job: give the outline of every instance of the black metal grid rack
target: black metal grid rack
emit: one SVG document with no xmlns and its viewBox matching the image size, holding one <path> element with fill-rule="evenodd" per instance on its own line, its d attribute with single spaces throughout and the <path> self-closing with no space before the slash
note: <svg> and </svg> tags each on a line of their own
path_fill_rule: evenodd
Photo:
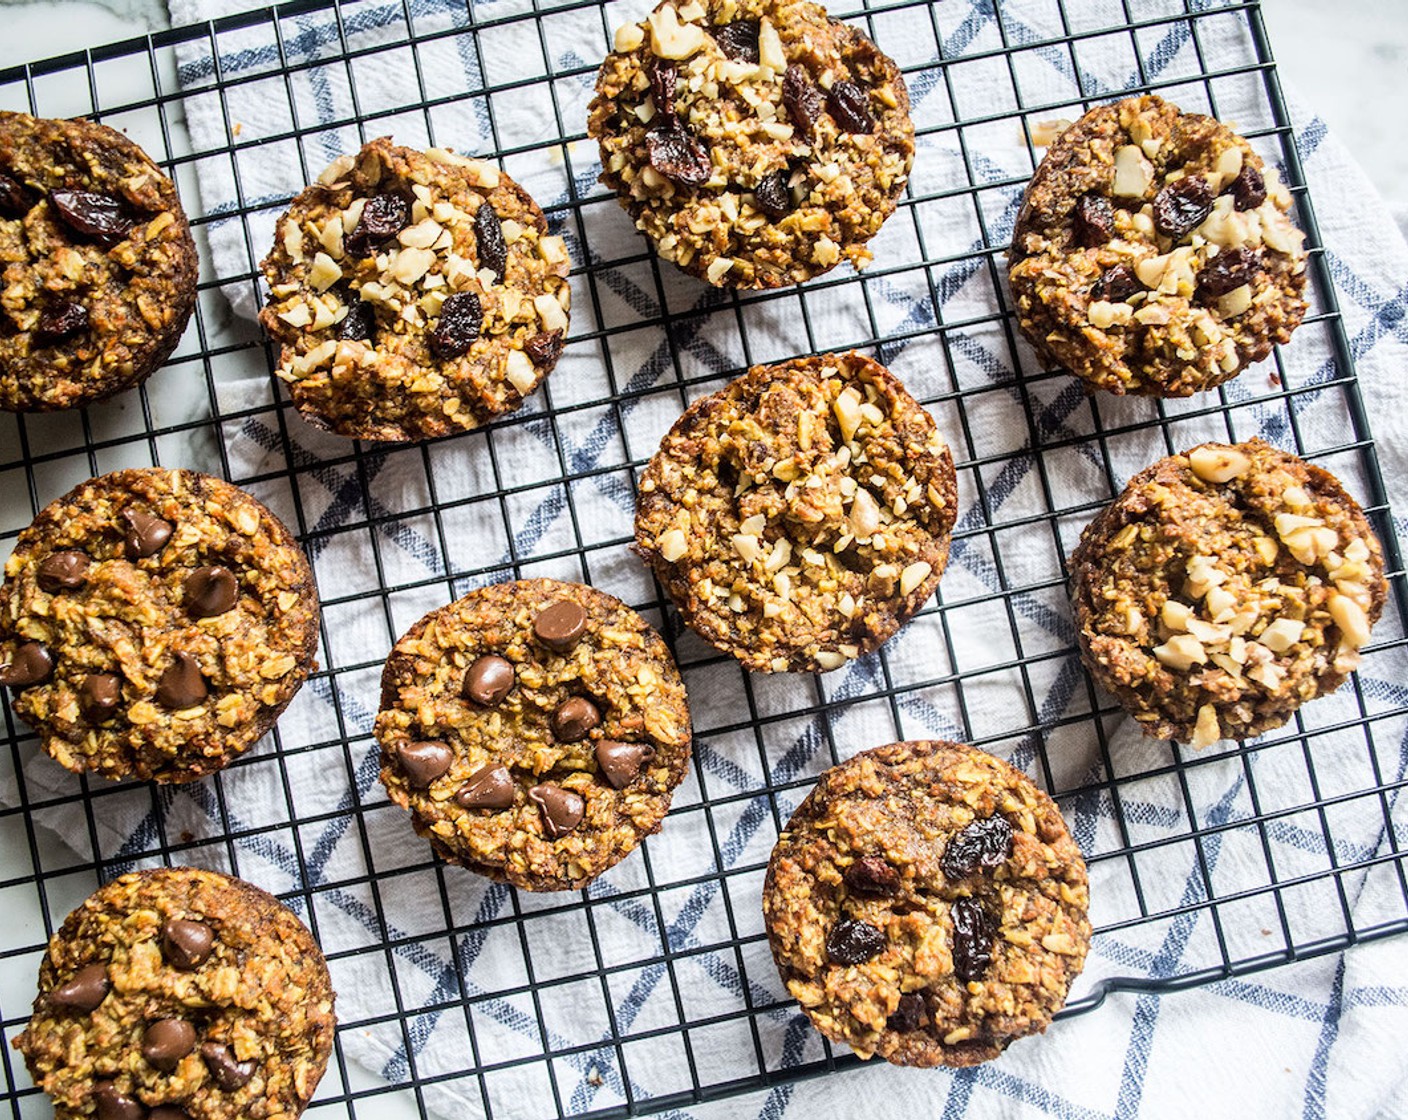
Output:
<svg viewBox="0 0 1408 1120">
<path fill-rule="evenodd" d="M 710 291 L 657 261 L 595 180 L 595 146 L 584 140 L 584 100 L 615 25 L 644 5 L 507 0 L 470 6 L 443 0 L 308 0 L 0 72 L 0 106 L 51 116 L 89 114 L 129 131 L 176 176 L 205 248 L 199 311 L 177 356 L 140 391 L 83 414 L 0 418 L 0 542 L 10 542 L 36 511 L 81 478 L 125 465 L 193 465 L 248 487 L 283 515 L 313 556 L 326 616 L 320 668 L 268 743 L 190 790 L 78 780 L 47 767 L 30 732 L 6 711 L 0 779 L 0 897 L 17 919 L 0 936 L 0 1023 L 8 1042 L 25 1024 L 38 955 L 65 913 L 100 882 L 135 866 L 191 862 L 238 872 L 280 893 L 319 935 L 342 993 L 338 1049 L 310 1115 L 382 1116 L 400 1098 L 411 1115 L 656 1112 L 852 1065 L 807 1028 L 779 985 L 761 931 L 757 897 L 772 837 L 823 767 L 868 745 L 943 731 L 1014 759 L 1057 797 L 1091 863 L 1097 950 L 1064 1015 L 1093 1010 L 1112 989 L 1170 991 L 1276 966 L 1408 930 L 1401 811 L 1404 700 L 1380 682 L 1400 680 L 1405 581 L 1363 401 L 1257 4 L 1170 0 L 884 3 L 844 11 L 900 61 L 914 95 L 920 150 L 910 187 L 863 276 L 844 269 L 797 289 L 741 296 Z M 851 346 L 877 354 L 933 409 L 959 461 L 962 516 L 940 597 L 879 654 L 823 678 L 751 678 L 684 632 L 627 548 L 634 476 L 682 406 L 752 362 Z M 528 897 L 435 862 L 376 784 L 368 721 L 383 653 L 415 616 L 474 585 L 527 573 L 584 579 L 622 595 L 664 628 L 684 669 L 696 712 L 697 760 L 664 831 L 589 890 L 561 897 Z M 334 153 L 383 133 L 477 151 L 529 182 L 573 254 L 575 306 L 568 357 L 527 409 L 478 433 L 409 448 L 348 443 L 313 434 L 276 389 L 258 332 L 225 299 L 257 300 L 256 265 L 286 199 Z M 1258 431 L 1341 474 L 1362 498 L 1386 547 L 1394 593 L 1355 681 L 1256 743 L 1201 752 L 1120 736 L 1118 712 L 1088 683 L 1073 653 L 1063 563 L 1082 525 L 1148 460 L 1204 438 L 1243 438 Z M 1149 90 L 1228 119 L 1283 168 L 1311 245 L 1312 311 L 1290 347 L 1213 395 L 1167 404 L 1083 396 L 1063 372 L 1043 372 L 1018 337 L 1004 297 L 1003 258 L 1017 195 L 1039 156 L 1034 131 L 1126 90 Z M 7 1045 L 0 1060 L 9 1115 L 38 1115 L 39 1097 Z M 370 1054 L 382 1080 L 359 1075 Z"/>
</svg>

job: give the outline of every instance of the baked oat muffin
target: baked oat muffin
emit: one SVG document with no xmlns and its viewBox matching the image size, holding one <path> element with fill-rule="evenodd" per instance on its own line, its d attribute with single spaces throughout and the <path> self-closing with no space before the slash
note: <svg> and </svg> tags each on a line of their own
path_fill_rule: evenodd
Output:
<svg viewBox="0 0 1408 1120">
<path fill-rule="evenodd" d="M 111 128 L 85 120 L 52 120 L 0 111 L 0 353 L 0 409 L 19 412 L 67 409 L 95 402 L 141 383 L 169 357 L 184 332 L 196 299 L 197 255 L 186 217 L 172 183 L 136 144 Z"/>
<path fill-rule="evenodd" d="M 1071 560 L 1074 605 L 1083 658 L 1093 677 L 1135 717 L 1146 734 L 1202 747 L 1223 739 L 1240 741 L 1281 725 L 1305 702 L 1337 689 L 1354 667 L 1387 598 L 1381 546 L 1358 506 L 1331 473 L 1255 439 L 1238 445 L 1209 443 L 1161 460 L 1132 478 L 1121 495 L 1086 528 Z"/>
<path fill-rule="evenodd" d="M 262 265 L 271 295 L 259 321 L 281 348 L 277 374 L 289 384 L 293 401 L 308 422 L 342 436 L 406 442 L 470 429 L 519 407 L 555 366 L 565 341 L 570 303 L 569 262 L 562 238 L 549 235 L 545 217 L 527 192 L 491 164 L 438 149 L 418 153 L 381 138 L 370 142 L 354 157 L 341 157 L 298 197 L 279 223 L 276 244 Z"/>
<path fill-rule="evenodd" d="M 771 288 L 807 280 L 847 260 L 860 269 L 872 259 L 867 244 L 894 209 L 913 161 L 914 146 L 907 91 L 897 66 L 859 31 L 829 17 L 822 7 L 807 0 L 665 0 L 642 23 L 622 25 L 600 71 L 587 129 L 600 144 L 603 180 L 664 258 L 714 285 L 748 289 Z"/>
<path fill-rule="evenodd" d="M 188 782 L 223 767 L 268 731 L 307 677 L 317 650 L 319 609 L 308 561 L 281 522 L 247 492 L 195 471 L 151 468 L 119 471 L 87 481 L 45 508 L 17 540 L 0 587 L 0 683 L 14 690 L 13 709 L 38 732 L 46 752 L 71 771 L 170 782 Z"/>
<path fill-rule="evenodd" d="M 1090 936 L 1086 867 L 1054 802 L 1013 767 L 974 748 L 944 741 L 903 742 L 866 751 L 825 772 L 792 817 L 773 850 L 764 887 L 763 906 L 770 945 L 785 984 L 817 1029 L 834 1041 L 846 1042 L 863 1059 L 875 1054 L 895 1064 L 969 1066 L 995 1058 L 1015 1039 L 1045 1030 L 1083 966 Z"/>
<path fill-rule="evenodd" d="M 1270 353 L 1273 344 L 1287 342 L 1306 311 L 1304 234 L 1290 220 L 1291 196 L 1245 140 L 1211 117 L 1182 111 L 1153 95 L 1096 107 L 1065 131 L 1049 150 L 1028 187 L 1011 244 L 1009 278 L 1021 330 L 1046 362 L 1067 368 L 1094 389 L 1180 398 L 1217 386 Z"/>
<path fill-rule="evenodd" d="M 487 586 L 427 615 L 399 640 L 386 664 L 375 732 L 382 754 L 381 779 L 393 802 L 412 811 L 414 826 L 446 860 L 530 891 L 579 889 L 632 851 L 643 837 L 658 830 L 690 757 L 691 731 L 684 687 L 665 642 L 638 614 L 615 598 L 585 585 L 538 579 Z"/>
<path fill-rule="evenodd" d="M 72 913 L 51 940 L 39 970 L 38 993 L 28 1027 L 14 1042 L 36 1083 L 51 1097 L 57 1120 L 293 1120 L 303 1112 L 326 1067 L 335 1034 L 334 995 L 322 954 L 306 927 L 276 899 L 248 883 L 209 871 L 182 867 L 126 874 L 102 887 Z"/>
<path fill-rule="evenodd" d="M 946 564 L 958 501 L 953 460 L 931 417 L 884 366 L 858 353 L 816 356 L 753 369 L 713 395 L 695 402 L 677 421 L 646 468 L 639 489 L 635 531 L 637 545 L 685 620 L 706 641 L 757 671 L 823 671 L 836 669 L 881 645 L 933 595 Z"/>
</svg>

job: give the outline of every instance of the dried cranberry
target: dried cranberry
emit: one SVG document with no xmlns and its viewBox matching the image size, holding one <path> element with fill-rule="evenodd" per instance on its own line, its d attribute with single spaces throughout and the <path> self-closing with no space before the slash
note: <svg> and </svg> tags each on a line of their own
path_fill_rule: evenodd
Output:
<svg viewBox="0 0 1408 1120">
<path fill-rule="evenodd" d="M 774 220 L 780 220 L 793 210 L 793 201 L 788 185 L 789 173 L 784 170 L 778 170 L 769 174 L 759 181 L 754 190 L 755 202 L 760 210 Z"/>
<path fill-rule="evenodd" d="M 847 80 L 836 80 L 827 94 L 827 106 L 832 116 L 844 132 L 851 134 L 868 134 L 874 131 L 875 121 L 869 107 L 868 95 L 861 87 Z"/>
<path fill-rule="evenodd" d="M 1106 244 L 1114 234 L 1115 226 L 1113 206 L 1106 196 L 1093 192 L 1089 192 L 1079 197 L 1074 210 L 1073 228 L 1078 246 L 1090 248 Z"/>
<path fill-rule="evenodd" d="M 8 175 L 0 172 L 0 212 L 11 217 L 21 217 L 28 212 L 30 205 L 29 194 L 21 183 Z"/>
<path fill-rule="evenodd" d="M 793 125 L 804 136 L 809 136 L 823 109 L 823 96 L 803 66 L 792 64 L 785 71 L 782 84 L 782 97 Z"/>
<path fill-rule="evenodd" d="M 371 256 L 381 244 L 398 233 L 409 224 L 409 208 L 405 199 L 397 195 L 388 193 L 368 198 L 364 204 L 357 224 L 345 242 L 346 250 L 355 257 L 362 258 Z"/>
<path fill-rule="evenodd" d="M 117 244 L 125 237 L 132 224 L 120 200 L 110 195 L 90 191 L 72 190 L 54 190 L 49 193 L 49 200 L 58 216 L 72 231 L 94 240 L 107 247 Z"/>
<path fill-rule="evenodd" d="M 901 1033 L 911 1033 L 921 1026 L 927 1010 L 921 993 L 913 992 L 901 995 L 896 1010 L 887 1017 L 886 1025 L 888 1029 Z"/>
<path fill-rule="evenodd" d="M 338 338 L 342 340 L 352 340 L 366 342 L 371 342 L 375 335 L 376 319 L 373 307 L 354 295 L 348 305 L 348 312 L 338 327 Z"/>
<path fill-rule="evenodd" d="M 678 73 L 674 63 L 656 59 L 649 66 L 647 71 L 652 97 L 657 114 L 666 121 L 676 118 L 675 101 Z"/>
<path fill-rule="evenodd" d="M 1267 197 L 1264 178 L 1261 172 L 1244 160 L 1243 164 L 1239 172 L 1223 193 L 1230 193 L 1234 199 L 1234 208 L 1239 211 L 1255 209 L 1261 205 Z"/>
<path fill-rule="evenodd" d="M 482 307 L 478 296 L 473 293 L 457 293 L 448 297 L 442 305 L 439 318 L 429 337 L 430 348 L 438 359 L 447 360 L 458 357 L 467 352 L 480 333 L 483 319 Z"/>
<path fill-rule="evenodd" d="M 507 264 L 507 249 L 498 215 L 492 206 L 485 200 L 476 211 L 474 218 L 478 261 L 480 265 L 491 269 L 499 283 L 503 283 Z"/>
<path fill-rule="evenodd" d="M 1199 294 L 1206 297 L 1215 297 L 1223 295 L 1249 282 L 1260 266 L 1260 255 L 1256 252 L 1245 248 L 1223 249 L 1200 270 L 1197 277 Z"/>
<path fill-rule="evenodd" d="M 89 313 L 85 306 L 74 301 L 68 301 L 45 309 L 41 314 L 35 328 L 35 334 L 41 342 L 57 341 L 86 329 L 89 324 Z"/>
<path fill-rule="evenodd" d="M 524 345 L 524 350 L 534 365 L 541 368 L 554 366 L 560 356 L 564 346 L 563 334 L 560 329 L 549 332 L 542 332 L 528 339 Z"/>
<path fill-rule="evenodd" d="M 1091 300 L 1102 300 L 1112 302 L 1122 302 L 1144 288 L 1130 265 L 1119 264 L 1108 269 L 1097 278 L 1091 289 Z"/>
<path fill-rule="evenodd" d="M 712 165 L 708 151 L 704 144 L 688 132 L 678 118 L 670 116 L 664 124 L 648 133 L 646 138 L 649 162 L 658 173 L 681 185 L 695 187 L 703 185 L 712 176 Z"/>
<path fill-rule="evenodd" d="M 1203 176 L 1194 174 L 1185 176 L 1163 187 L 1153 201 L 1153 220 L 1158 231 L 1175 240 L 1181 239 L 1206 218 L 1211 209 L 1213 198 L 1212 188 Z"/>
<path fill-rule="evenodd" d="M 757 63 L 759 59 L 759 35 L 760 29 L 758 21 L 750 19 L 742 19 L 714 28 L 712 33 L 721 50 L 730 58 L 749 63 Z"/>
<path fill-rule="evenodd" d="M 965 983 L 981 979 L 991 964 L 995 930 L 980 902 L 972 898 L 959 898 L 950 906 L 953 929 L 953 957 L 955 974 Z"/>
<path fill-rule="evenodd" d="M 976 819 L 950 839 L 940 860 L 940 866 L 946 878 L 952 881 L 962 880 L 979 868 L 990 870 L 999 866 L 1011 856 L 1014 835 L 1010 824 L 1001 814 L 986 818 Z"/>
<path fill-rule="evenodd" d="M 876 897 L 890 897 L 897 893 L 899 886 L 899 873 L 883 859 L 877 856 L 865 856 L 853 863 L 844 874 L 844 880 L 848 888 L 854 893 Z"/>
<path fill-rule="evenodd" d="M 832 930 L 826 942 L 827 953 L 832 961 L 845 965 L 859 964 L 876 956 L 884 949 L 886 941 L 884 933 L 878 928 L 866 922 L 854 919 L 843 919 Z"/>
</svg>

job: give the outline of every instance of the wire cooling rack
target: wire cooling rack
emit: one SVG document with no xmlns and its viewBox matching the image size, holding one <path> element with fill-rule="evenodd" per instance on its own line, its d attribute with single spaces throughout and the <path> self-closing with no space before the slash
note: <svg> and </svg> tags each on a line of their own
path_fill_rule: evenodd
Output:
<svg viewBox="0 0 1408 1120">
<path fill-rule="evenodd" d="M 1406 587 L 1365 409 L 1257 5 L 1229 3 L 873 3 L 849 12 L 904 67 L 921 146 L 912 182 L 863 277 L 842 270 L 797 289 L 743 296 L 713 292 L 658 263 L 602 188 L 583 120 L 595 67 L 618 21 L 642 16 L 645 4 L 313 0 L 167 32 L 0 73 L 0 106 L 51 116 L 87 114 L 130 132 L 177 178 L 204 252 L 198 313 L 176 357 L 138 392 L 76 415 L 0 417 L 0 542 L 10 542 L 41 506 L 92 473 L 148 463 L 205 468 L 251 489 L 283 515 L 313 557 L 325 611 L 321 665 L 269 741 L 206 782 L 178 790 L 81 780 L 58 772 L 7 710 L 0 776 L 0 905 L 0 1016 L 7 1041 L 23 1028 L 45 939 L 96 884 L 132 867 L 191 862 L 237 872 L 279 893 L 319 935 L 341 994 L 337 1053 L 313 1106 L 316 1116 L 626 1114 L 674 1108 L 853 1065 L 808 1029 L 776 979 L 758 915 L 762 873 L 777 830 L 827 764 L 891 739 L 947 734 L 1016 760 L 1057 797 L 1092 868 L 1095 951 L 1064 1015 L 1089 1013 L 1115 988 L 1166 992 L 1286 963 L 1408 930 L 1408 891 L 1396 827 L 1404 709 L 1371 684 L 1399 664 Z M 680 409 L 750 363 L 850 346 L 887 361 L 935 414 L 959 461 L 962 516 L 939 598 L 879 654 L 824 677 L 750 678 L 682 630 L 628 549 L 634 477 Z M 524 896 L 436 863 L 377 787 L 370 728 L 381 661 L 394 638 L 425 610 L 486 581 L 540 573 L 588 580 L 628 599 L 666 631 L 688 680 L 696 724 L 696 763 L 664 831 L 584 893 Z M 559 369 L 523 412 L 472 434 L 405 449 L 336 441 L 304 426 L 270 376 L 270 354 L 245 316 L 259 301 L 255 268 L 286 200 L 335 153 L 384 132 L 497 158 L 539 197 L 575 261 L 572 341 Z M 1362 499 L 1385 545 L 1394 593 L 1357 678 L 1261 741 L 1197 753 L 1132 737 L 1077 664 L 1065 595 L 1064 559 L 1087 520 L 1153 457 L 1204 440 L 1260 433 L 1338 472 Z M 1232 120 L 1284 172 L 1309 235 L 1312 311 L 1289 348 L 1212 395 L 1166 403 L 1083 396 L 1063 372 L 1042 372 L 1015 331 L 1003 284 L 1005 241 L 1047 123 L 1133 89 Z M 0 1060 L 10 1115 L 38 1115 L 41 1098 L 6 1045 Z"/>
</svg>

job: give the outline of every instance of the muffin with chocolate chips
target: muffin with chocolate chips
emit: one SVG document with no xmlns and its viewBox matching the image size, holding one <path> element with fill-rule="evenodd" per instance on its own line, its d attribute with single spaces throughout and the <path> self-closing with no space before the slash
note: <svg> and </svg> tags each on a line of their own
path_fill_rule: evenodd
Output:
<svg viewBox="0 0 1408 1120">
<path fill-rule="evenodd" d="M 254 1117 L 296 1118 L 303 1112 L 326 1067 L 334 1036 L 333 992 L 322 954 L 306 927 L 272 896 L 241 880 L 194 868 L 172 868 L 127 874 L 102 887 L 70 915 L 51 941 L 40 967 L 37 996 L 27 1029 L 14 1041 L 36 1083 L 51 1097 L 57 1120 L 233 1120 Z"/>
<path fill-rule="evenodd" d="M 1179 398 L 1215 387 L 1269 354 L 1274 343 L 1286 343 L 1306 312 L 1304 235 L 1290 221 L 1291 195 L 1245 141 L 1212 117 L 1185 112 L 1151 94 L 1094 108 L 1063 133 L 1047 153 L 1027 189 L 1010 248 L 1009 277 L 1020 326 L 1043 360 L 1066 368 L 1094 389 Z"/>
<path fill-rule="evenodd" d="M 789 822 L 772 853 L 764 886 L 763 909 L 772 952 L 788 990 L 820 1032 L 867 1058 L 875 1054 L 895 1064 L 969 1066 L 994 1058 L 1017 1038 L 1045 1030 L 1083 966 L 1090 936 L 1086 867 L 1054 802 L 1013 767 L 972 747 L 941 741 L 899 743 L 866 751 L 825 772 Z"/>
<path fill-rule="evenodd" d="M 374 728 L 382 753 L 381 779 L 393 801 L 412 812 L 414 826 L 445 859 L 530 891 L 580 888 L 632 851 L 644 836 L 657 831 L 690 759 L 691 733 L 684 686 L 664 641 L 638 614 L 614 598 L 584 585 L 537 579 L 488 586 L 424 617 L 396 644 L 383 672 L 381 709 Z"/>
<path fill-rule="evenodd" d="M 0 409 L 22 412 L 66 409 L 95 402 L 141 383 L 169 357 L 183 334 L 196 298 L 197 254 L 185 214 L 171 182 L 136 144 L 111 128 L 85 120 L 52 120 L 0 111 L 0 264 L 3 268 L 3 297 L 0 301 Z"/>
<path fill-rule="evenodd" d="M 759 366 L 686 410 L 667 435 L 642 476 L 635 522 L 636 544 L 684 618 L 705 640 L 757 671 L 825 671 L 837 669 L 888 640 L 935 592 L 945 567 L 957 508 L 956 479 L 952 456 L 929 414 L 885 367 L 857 352 L 804 358 L 774 366 Z"/>
<path fill-rule="evenodd" d="M 822 7 L 807 0 L 665 0 L 642 23 L 622 25 L 601 68 L 589 113 L 588 133 L 600 143 L 603 180 L 663 257 L 714 285 L 748 289 L 771 288 L 807 280 L 847 260 L 860 269 L 872 259 L 867 244 L 894 210 L 915 155 L 906 88 L 897 66 L 859 31 L 829 17 Z"/>
<path fill-rule="evenodd" d="M 221 768 L 270 728 L 310 672 L 317 643 L 319 610 L 308 562 L 284 526 L 251 495 L 218 479 L 192 471 L 153 468 L 118 471 L 86 482 L 45 508 L 17 540 L 0 587 L 0 683 L 13 689 L 15 711 L 38 732 L 44 747 L 57 762 L 74 772 L 93 771 L 108 777 L 186 782 Z"/>
<path fill-rule="evenodd" d="M 1073 597 L 1083 659 L 1095 679 L 1133 715 L 1147 735 L 1203 747 L 1224 739 L 1240 741 L 1281 725 L 1305 702 L 1337 689 L 1354 667 L 1387 598 L 1382 548 L 1360 508 L 1334 475 L 1258 439 L 1235 445 L 1209 443 L 1161 460 L 1132 478 L 1121 495 L 1086 528 L 1071 559 Z"/>
<path fill-rule="evenodd" d="M 334 163 L 296 199 L 278 225 L 276 244 L 262 266 L 271 294 L 259 320 L 280 349 L 278 376 L 288 383 L 295 405 L 311 424 L 345 436 L 405 442 L 472 429 L 520 406 L 555 366 L 565 341 L 570 303 L 568 253 L 529 194 L 493 165 L 439 149 L 417 152 L 380 138 Z"/>
</svg>

